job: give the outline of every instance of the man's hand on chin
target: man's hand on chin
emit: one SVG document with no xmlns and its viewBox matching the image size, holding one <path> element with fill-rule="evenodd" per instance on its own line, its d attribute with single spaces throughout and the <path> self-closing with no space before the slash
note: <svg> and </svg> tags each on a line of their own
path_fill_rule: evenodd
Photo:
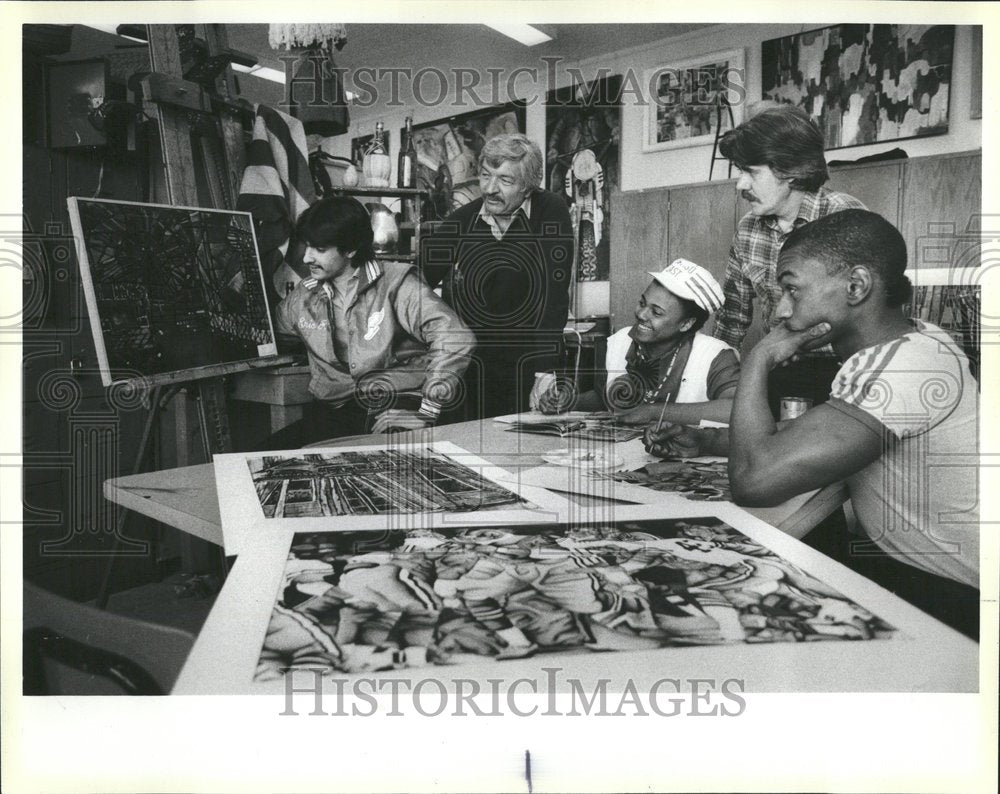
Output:
<svg viewBox="0 0 1000 794">
<path fill-rule="evenodd" d="M 795 361 L 800 353 L 821 347 L 828 342 L 825 338 L 831 329 L 830 323 L 822 322 L 797 332 L 790 330 L 784 325 L 777 326 L 764 336 L 752 349 L 747 357 L 748 362 L 752 360 L 763 363 L 770 370 L 789 361 Z"/>
</svg>

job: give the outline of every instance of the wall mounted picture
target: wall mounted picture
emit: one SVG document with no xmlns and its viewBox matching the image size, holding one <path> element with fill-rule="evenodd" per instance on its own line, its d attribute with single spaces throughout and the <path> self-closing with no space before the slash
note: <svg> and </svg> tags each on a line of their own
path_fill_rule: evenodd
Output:
<svg viewBox="0 0 1000 794">
<path fill-rule="evenodd" d="M 498 106 L 493 106 L 439 120 L 413 125 L 413 140 L 417 155 L 417 188 L 430 192 L 430 201 L 424 203 L 425 220 L 441 220 L 451 212 L 480 197 L 477 162 L 484 144 L 493 136 L 525 131 L 525 102 L 517 101 Z"/>
<path fill-rule="evenodd" d="M 644 85 L 650 86 L 653 93 L 646 105 L 645 118 L 646 129 L 643 150 L 649 152 L 713 143 L 717 135 L 732 129 L 742 121 L 745 78 L 743 49 L 737 49 L 666 64 L 646 72 Z"/>
<path fill-rule="evenodd" d="M 546 97 L 546 187 L 564 197 L 569 207 L 577 242 L 575 269 L 577 282 L 608 281 L 610 259 L 611 195 L 620 186 L 621 76 L 611 76 L 583 85 L 577 83 L 551 91 Z"/>
<path fill-rule="evenodd" d="M 767 41 L 762 44 L 762 97 L 802 107 L 819 123 L 829 149 L 947 133 L 949 126 L 949 102 L 951 91 L 954 25 L 902 25 L 854 24 L 828 27 Z"/>
<path fill-rule="evenodd" d="M 246 361 L 276 355 L 273 329 L 264 290 L 263 277 L 250 213 L 70 197 L 68 203 L 89 316 L 103 383 L 106 387 L 115 381 L 141 380 L 149 385 L 211 377 L 246 368 Z"/>
<path fill-rule="evenodd" d="M 262 453 L 233 453 L 214 456 L 226 552 L 237 553 L 255 533 L 289 530 L 329 531 L 396 528 L 406 525 L 425 527 L 460 522 L 476 524 L 499 516 L 512 521 L 551 521 L 568 506 L 564 499 L 537 488 L 522 488 L 516 477 L 447 442 L 426 444 L 411 442 L 397 445 L 321 448 Z"/>
</svg>

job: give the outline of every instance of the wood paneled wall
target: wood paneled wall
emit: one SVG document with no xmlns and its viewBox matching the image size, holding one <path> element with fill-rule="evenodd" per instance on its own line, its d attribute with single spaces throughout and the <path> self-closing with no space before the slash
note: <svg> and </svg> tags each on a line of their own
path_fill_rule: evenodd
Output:
<svg viewBox="0 0 1000 794">
<path fill-rule="evenodd" d="M 727 256 L 737 220 L 749 210 L 747 203 L 735 193 L 735 179 L 643 191 L 613 193 L 610 284 L 611 323 L 613 331 L 632 323 L 636 299 L 649 282 L 648 271 L 660 269 L 681 256 L 705 267 L 723 282 Z M 898 226 L 907 243 L 911 267 L 944 267 L 968 260 L 977 241 L 962 233 L 977 228 L 981 199 L 981 153 L 967 152 L 879 163 L 853 165 L 832 169 L 828 187 L 854 196 Z M 744 351 L 757 341 L 763 331 L 756 319 L 744 343 Z"/>
</svg>

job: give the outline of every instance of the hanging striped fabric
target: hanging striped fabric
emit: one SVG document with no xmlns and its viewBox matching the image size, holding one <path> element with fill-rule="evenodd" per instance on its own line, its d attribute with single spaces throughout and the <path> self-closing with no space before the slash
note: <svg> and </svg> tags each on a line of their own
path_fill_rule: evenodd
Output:
<svg viewBox="0 0 1000 794">
<path fill-rule="evenodd" d="M 288 290 L 287 285 L 294 285 L 309 272 L 301 263 L 301 252 L 288 252 L 294 225 L 300 215 L 316 198 L 308 162 L 308 148 L 302 123 L 286 114 L 264 105 L 258 105 L 251 142 L 247 151 L 247 165 L 243 175 L 237 205 L 237 210 L 248 211 L 253 215 L 258 246 L 272 309 Z"/>
</svg>

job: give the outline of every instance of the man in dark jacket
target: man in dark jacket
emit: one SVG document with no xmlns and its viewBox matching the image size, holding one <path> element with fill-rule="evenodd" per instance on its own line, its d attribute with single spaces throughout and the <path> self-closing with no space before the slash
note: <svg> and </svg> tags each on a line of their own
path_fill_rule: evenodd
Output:
<svg viewBox="0 0 1000 794">
<path fill-rule="evenodd" d="M 479 162 L 479 179 L 482 196 L 454 211 L 422 244 L 421 259 L 427 279 L 433 287 L 443 281 L 443 297 L 477 336 L 477 353 L 466 375 L 471 418 L 525 411 L 536 373 L 548 371 L 559 365 L 563 329 L 567 320 L 573 253 L 573 232 L 567 205 L 557 194 L 539 188 L 542 178 L 542 155 L 537 145 L 522 134 L 505 134 L 493 138 L 484 145 Z"/>
</svg>

